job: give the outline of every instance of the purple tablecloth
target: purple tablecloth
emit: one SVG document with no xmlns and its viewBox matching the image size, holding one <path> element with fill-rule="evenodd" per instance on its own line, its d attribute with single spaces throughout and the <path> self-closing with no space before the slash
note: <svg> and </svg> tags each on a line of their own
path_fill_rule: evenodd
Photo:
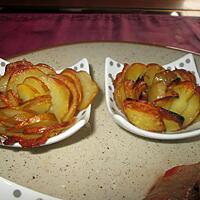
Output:
<svg viewBox="0 0 200 200">
<path fill-rule="evenodd" d="M 13 56 L 19 53 L 29 52 L 33 50 L 55 46 L 55 45 L 89 41 L 121 41 L 140 42 L 150 44 L 155 44 L 174 47 L 184 49 L 198 53 L 200 53 L 200 18 L 194 17 L 174 17 L 166 15 L 134 14 L 68 14 L 0 14 L 0 57 L 3 58 Z"/>
</svg>

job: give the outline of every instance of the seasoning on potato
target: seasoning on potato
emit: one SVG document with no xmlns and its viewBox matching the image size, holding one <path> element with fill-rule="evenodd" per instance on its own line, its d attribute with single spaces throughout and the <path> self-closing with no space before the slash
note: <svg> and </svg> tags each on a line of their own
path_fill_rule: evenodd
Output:
<svg viewBox="0 0 200 200">
<path fill-rule="evenodd" d="M 72 69 L 65 69 L 59 74 L 51 67 L 45 64 L 40 63 L 35 65 L 25 60 L 15 62 L 11 63 L 6 66 L 4 75 L 0 77 L 0 135 L 5 138 L 4 144 L 11 145 L 17 142 L 23 147 L 31 147 L 38 146 L 46 142 L 49 138 L 54 136 L 73 125 L 76 119 L 78 112 L 86 108 L 94 101 L 99 89 L 95 81 L 93 81 L 88 73 L 84 71 L 76 71 Z"/>
<path fill-rule="evenodd" d="M 145 65 L 141 63 L 134 63 L 130 65 L 124 63 L 124 67 L 120 73 L 118 73 L 113 83 L 115 89 L 113 94 L 117 106 L 126 116 L 129 121 L 134 125 L 140 128 L 148 131 L 159 132 L 161 133 L 166 131 L 171 132 L 177 131 L 185 128 L 194 122 L 198 116 L 200 111 L 200 87 L 197 85 L 195 76 L 190 72 L 183 69 L 167 70 L 160 65 L 153 63 Z"/>
</svg>

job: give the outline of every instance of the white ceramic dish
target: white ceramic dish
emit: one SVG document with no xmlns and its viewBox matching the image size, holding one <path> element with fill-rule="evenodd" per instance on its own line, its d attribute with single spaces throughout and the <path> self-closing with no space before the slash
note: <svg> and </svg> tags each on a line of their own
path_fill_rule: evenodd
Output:
<svg viewBox="0 0 200 200">
<path fill-rule="evenodd" d="M 62 199 L 55 198 L 48 195 L 43 194 L 32 190 L 25 187 L 19 185 L 1 177 L 0 178 L 0 186 L 2 193 L 1 191 L 1 196 L 0 198 L 3 200 L 18 200 L 16 199 L 25 200 L 60 200 Z"/>
<path fill-rule="evenodd" d="M 82 111 L 78 113 L 75 124 L 71 127 L 69 129 L 65 130 L 58 135 L 50 138 L 43 144 L 39 146 L 49 145 L 60 141 L 65 139 L 69 137 L 75 133 L 80 129 L 89 121 L 91 109 L 91 104 L 87 109 L 83 110 Z M 90 74 L 89 67 L 88 59 L 84 58 L 77 63 L 72 66 L 68 67 L 69 68 L 75 69 L 77 71 L 81 71 L 79 70 L 85 71 Z M 4 73 L 6 64 L 10 63 L 2 59 L 0 59 L 0 75 L 3 75 Z M 0 141 L 0 144 L 4 146 L 15 147 L 20 147 L 22 146 L 18 143 L 13 144 L 15 145 L 4 145 L 2 142 L 4 141 L 4 137 L 0 137 L 1 143 Z M 63 70 L 57 70 L 58 73 Z"/>
<path fill-rule="evenodd" d="M 115 103 L 113 96 L 114 88 L 113 84 L 113 80 L 120 71 L 122 71 L 123 66 L 124 65 L 116 61 L 111 58 L 107 57 L 105 61 L 105 88 L 106 102 L 108 109 L 109 112 L 113 118 L 116 123 L 123 128 L 134 134 L 145 137 L 155 139 L 168 140 L 183 139 L 193 137 L 200 135 L 200 123 L 196 123 L 191 125 L 186 129 L 184 129 L 175 133 L 168 133 L 170 132 L 162 133 L 157 133 L 144 130 L 137 127 L 130 123 L 125 116 L 118 108 Z M 172 69 L 179 68 L 188 70 L 194 73 L 196 77 L 197 83 L 200 84 L 200 80 L 196 65 L 195 64 L 194 58 L 192 54 L 186 54 L 186 55 L 182 57 L 177 60 L 163 66 L 167 69 Z"/>
</svg>

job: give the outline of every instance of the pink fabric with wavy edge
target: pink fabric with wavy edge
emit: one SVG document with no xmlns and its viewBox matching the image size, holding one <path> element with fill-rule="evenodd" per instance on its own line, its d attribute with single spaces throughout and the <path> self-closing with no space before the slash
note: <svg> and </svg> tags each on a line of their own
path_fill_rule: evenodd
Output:
<svg viewBox="0 0 200 200">
<path fill-rule="evenodd" d="M 155 44 L 180 48 L 200 53 L 200 18 L 190 17 L 174 17 L 163 15 L 137 14 L 0 14 L 0 57 L 4 58 L 7 57 L 14 56 L 15 54 L 27 52 L 41 48 L 45 48 L 61 44 L 89 41 L 119 41 L 140 42 L 150 44 Z"/>
</svg>

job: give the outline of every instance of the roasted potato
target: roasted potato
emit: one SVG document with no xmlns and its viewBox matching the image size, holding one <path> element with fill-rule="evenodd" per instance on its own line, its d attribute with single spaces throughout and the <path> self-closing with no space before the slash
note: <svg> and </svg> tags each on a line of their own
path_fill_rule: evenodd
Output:
<svg viewBox="0 0 200 200">
<path fill-rule="evenodd" d="M 183 69 L 176 69 L 172 71 L 166 70 L 161 66 L 153 63 L 146 65 L 136 63 L 131 65 L 125 64 L 123 70 L 117 74 L 115 79 L 113 82 L 115 90 L 113 94 L 117 105 L 131 123 L 138 127 L 149 131 L 160 132 L 168 131 L 173 132 L 185 128 L 196 120 L 200 114 L 200 87 L 197 85 L 195 76 L 190 72 Z"/>
<path fill-rule="evenodd" d="M 71 69 L 65 69 L 59 74 L 51 67 L 42 63 L 35 65 L 25 60 L 21 60 L 7 65 L 5 70 L 5 74 L 0 77 L 0 133 L 5 139 L 4 144 L 13 144 L 17 142 L 23 147 L 32 147 L 40 145 L 46 142 L 49 137 L 52 137 L 58 134 L 63 130 L 69 128 L 75 121 L 76 116 L 80 110 L 87 108 L 93 101 L 98 92 L 98 87 L 95 81 L 92 80 L 89 74 L 83 71 L 77 72 Z"/>
<path fill-rule="evenodd" d="M 150 131 L 161 132 L 165 131 L 165 126 L 163 122 L 158 108 L 154 106 L 150 103 L 136 100 L 125 100 L 124 103 L 124 112 L 130 122 L 136 126 L 143 129 Z"/>
</svg>

